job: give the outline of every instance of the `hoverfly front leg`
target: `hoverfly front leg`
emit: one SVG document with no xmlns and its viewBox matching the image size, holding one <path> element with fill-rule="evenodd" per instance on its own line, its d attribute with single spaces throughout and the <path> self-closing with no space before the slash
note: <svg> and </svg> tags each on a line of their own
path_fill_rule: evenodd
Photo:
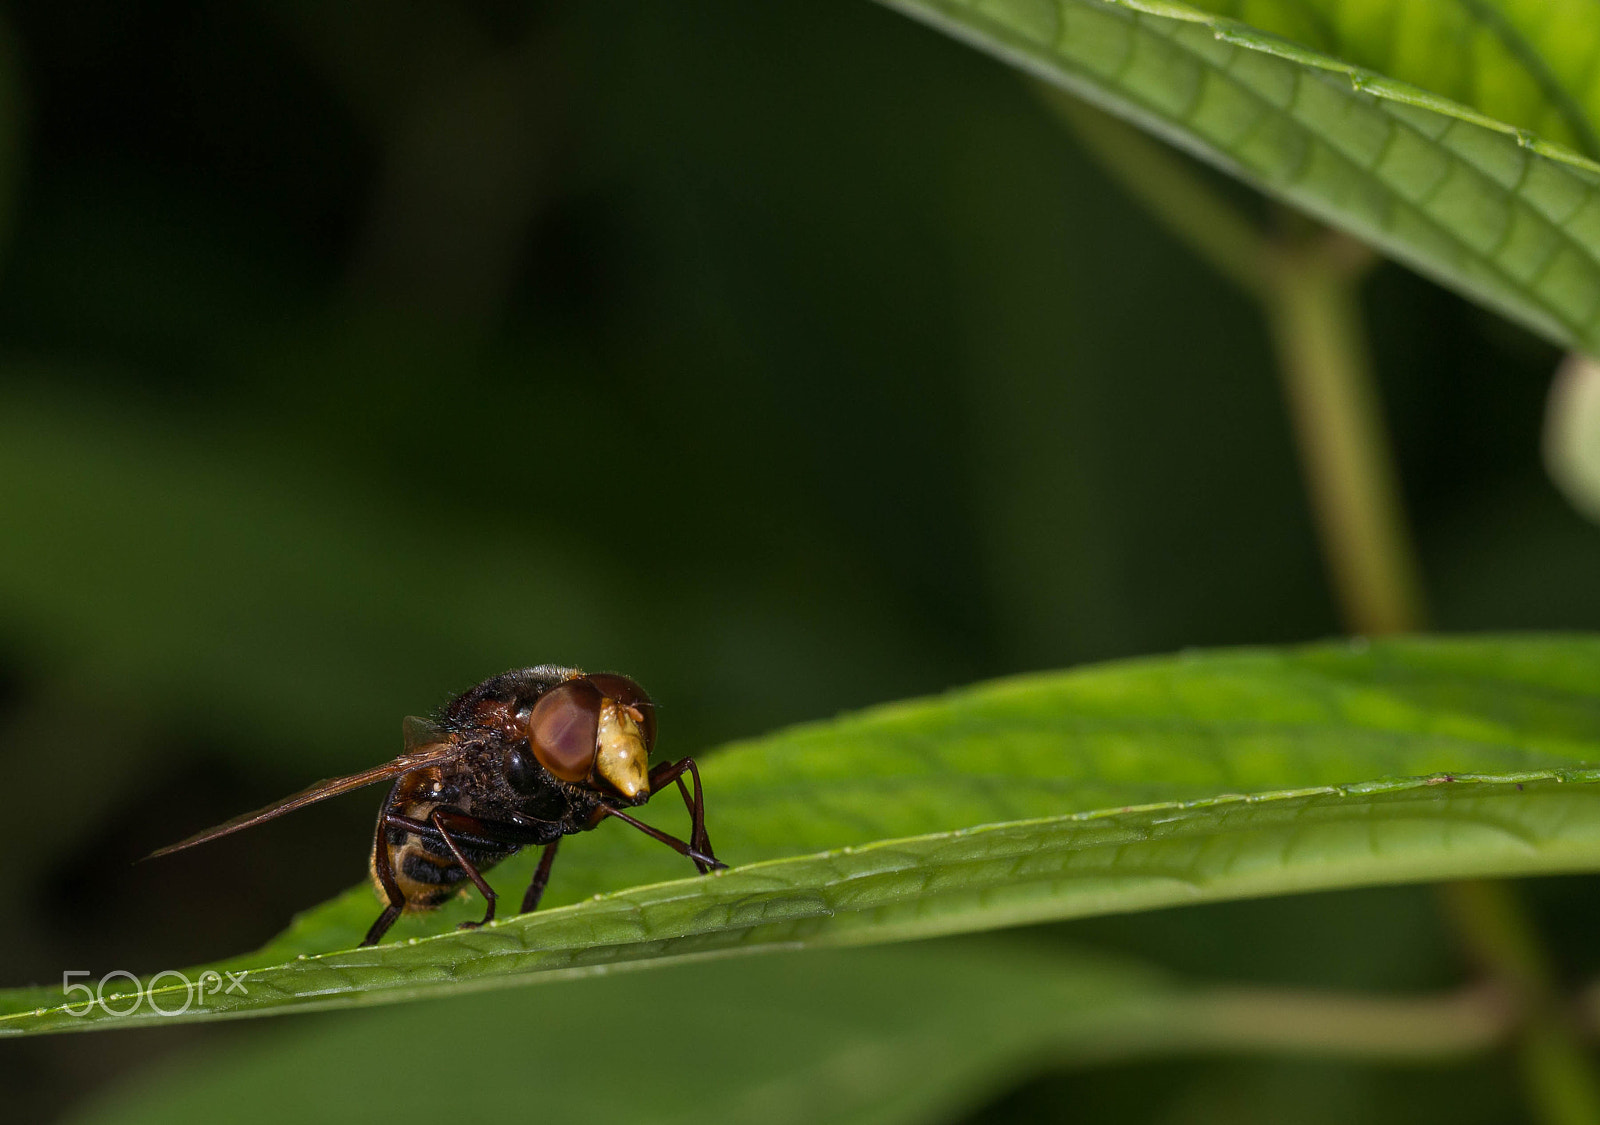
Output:
<svg viewBox="0 0 1600 1125">
<path fill-rule="evenodd" d="M 726 865 L 715 859 L 704 821 L 704 805 L 700 778 L 696 764 L 692 758 L 685 758 L 676 763 L 663 763 L 651 770 L 650 783 L 652 794 L 669 782 L 675 782 L 691 817 L 690 848 L 708 858 L 709 863 L 690 855 L 702 875 L 712 869 L 725 869 Z M 693 797 L 681 777 L 686 770 L 693 778 Z"/>
<path fill-rule="evenodd" d="M 727 865 L 723 864 L 712 856 L 704 854 L 683 841 L 642 822 L 631 816 L 609 806 L 603 804 L 596 807 L 601 817 L 608 816 L 617 818 L 670 847 L 675 851 L 691 859 L 703 873 L 713 869 L 725 869 Z"/>
<path fill-rule="evenodd" d="M 692 799 L 680 772 L 676 779 L 677 787 L 691 816 L 691 844 L 706 854 L 714 856 L 713 850 L 705 824 L 704 805 L 701 781 L 696 764 L 692 758 L 686 758 L 680 763 L 680 767 L 686 767 L 693 780 L 693 794 Z M 725 865 L 717 864 L 725 870 Z"/>
</svg>

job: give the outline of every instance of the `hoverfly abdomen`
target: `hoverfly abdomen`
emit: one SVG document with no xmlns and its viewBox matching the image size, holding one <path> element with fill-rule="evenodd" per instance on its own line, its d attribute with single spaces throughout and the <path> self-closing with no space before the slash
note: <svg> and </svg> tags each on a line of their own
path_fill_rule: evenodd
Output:
<svg viewBox="0 0 1600 1125">
<path fill-rule="evenodd" d="M 424 910 L 436 907 L 470 884 L 468 873 L 440 837 L 406 832 L 398 843 L 389 842 L 389 864 L 403 895 L 408 910 Z M 519 849 L 511 846 L 487 848 L 457 839 L 457 846 L 468 863 L 481 872 L 489 869 Z M 380 893 L 386 893 L 382 883 L 375 878 Z"/>
</svg>

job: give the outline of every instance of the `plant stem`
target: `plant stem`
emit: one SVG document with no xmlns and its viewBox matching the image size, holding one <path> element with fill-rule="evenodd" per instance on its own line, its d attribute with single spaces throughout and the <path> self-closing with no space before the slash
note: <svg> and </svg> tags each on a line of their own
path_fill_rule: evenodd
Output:
<svg viewBox="0 0 1600 1125">
<path fill-rule="evenodd" d="M 1246 1053 L 1255 1055 L 1336 1058 L 1403 1064 L 1449 1064 L 1504 1046 L 1517 1033 L 1519 1013 L 1502 989 L 1486 983 L 1445 993 L 1396 997 L 1265 987 L 1193 986 L 1175 994 L 1103 1004 L 1087 1019 L 1075 1012 L 1061 1028 L 1062 1063 L 1074 1066 L 1116 1063 L 1138 1058 Z"/>
<path fill-rule="evenodd" d="M 1489 976 L 1509 991 L 1524 1014 L 1524 1027 L 1518 1043 L 1520 1069 L 1530 1098 L 1543 1121 L 1553 1125 L 1595 1125 L 1600 1122 L 1600 1086 L 1574 1014 L 1565 1007 L 1555 988 L 1554 978 L 1533 927 L 1513 887 L 1503 881 L 1478 880 L 1445 884 L 1439 889 L 1472 956 Z"/>
<path fill-rule="evenodd" d="M 1282 239 L 1273 258 L 1273 280 L 1263 304 L 1272 331 L 1323 550 L 1348 629 L 1372 636 L 1415 631 L 1423 622 L 1418 568 L 1401 509 L 1397 477 L 1389 451 L 1362 328 L 1358 286 L 1370 259 L 1368 251 L 1341 235 L 1322 231 Z"/>
<path fill-rule="evenodd" d="M 1058 89 L 1041 83 L 1036 88 L 1041 98 L 1100 163 L 1176 237 L 1187 244 L 1216 271 L 1259 300 L 1269 295 L 1271 242 L 1252 221 L 1206 183 L 1198 173 L 1175 157 L 1170 148 L 1085 102 Z"/>
<path fill-rule="evenodd" d="M 1433 1061 L 1477 1054 L 1503 1044 L 1516 1029 L 1517 1010 L 1501 990 L 1491 985 L 1478 985 L 1451 993 L 1400 998 L 1319 992 L 1308 990 L 1253 988 L 1212 988 L 1194 994 L 1163 1015 L 1167 1031 L 1191 1049 L 1245 1050 L 1402 1061 Z"/>
</svg>

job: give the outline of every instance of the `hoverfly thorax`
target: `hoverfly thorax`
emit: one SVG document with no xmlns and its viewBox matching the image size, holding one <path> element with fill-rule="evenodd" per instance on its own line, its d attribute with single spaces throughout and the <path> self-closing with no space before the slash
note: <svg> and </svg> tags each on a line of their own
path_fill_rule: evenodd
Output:
<svg viewBox="0 0 1600 1125">
<path fill-rule="evenodd" d="M 654 736 L 653 705 L 641 687 L 625 676 L 598 675 L 573 679 L 547 690 L 534 707 L 528 719 L 528 741 L 534 757 L 552 776 L 571 783 L 592 786 L 600 781 L 631 801 L 649 797 L 649 758 Z"/>
</svg>

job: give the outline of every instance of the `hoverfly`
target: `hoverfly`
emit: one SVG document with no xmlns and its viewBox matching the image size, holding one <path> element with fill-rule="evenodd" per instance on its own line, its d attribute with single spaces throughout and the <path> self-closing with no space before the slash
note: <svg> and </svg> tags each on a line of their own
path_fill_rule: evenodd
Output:
<svg viewBox="0 0 1600 1125">
<path fill-rule="evenodd" d="M 494 676 L 454 699 L 435 722 L 411 716 L 404 721 L 404 753 L 388 763 L 345 777 L 321 781 L 295 794 L 152 853 L 159 857 L 228 835 L 330 797 L 382 781 L 394 782 L 379 812 L 370 866 L 375 888 L 386 905 L 361 944 L 376 944 L 402 912 L 434 909 L 471 882 L 488 903 L 483 919 L 460 926 L 475 929 L 495 919 L 497 897 L 481 873 L 527 845 L 544 845 L 540 860 L 521 907 L 523 913 L 537 909 L 561 839 L 614 817 L 689 857 L 701 874 L 727 867 L 715 858 L 706 830 L 700 777 L 693 758 L 648 766 L 656 734 L 655 706 L 644 690 L 629 677 L 544 665 Z M 640 821 L 623 810 L 643 805 L 662 787 L 675 784 L 687 807 L 692 825 L 687 843 Z"/>
</svg>

